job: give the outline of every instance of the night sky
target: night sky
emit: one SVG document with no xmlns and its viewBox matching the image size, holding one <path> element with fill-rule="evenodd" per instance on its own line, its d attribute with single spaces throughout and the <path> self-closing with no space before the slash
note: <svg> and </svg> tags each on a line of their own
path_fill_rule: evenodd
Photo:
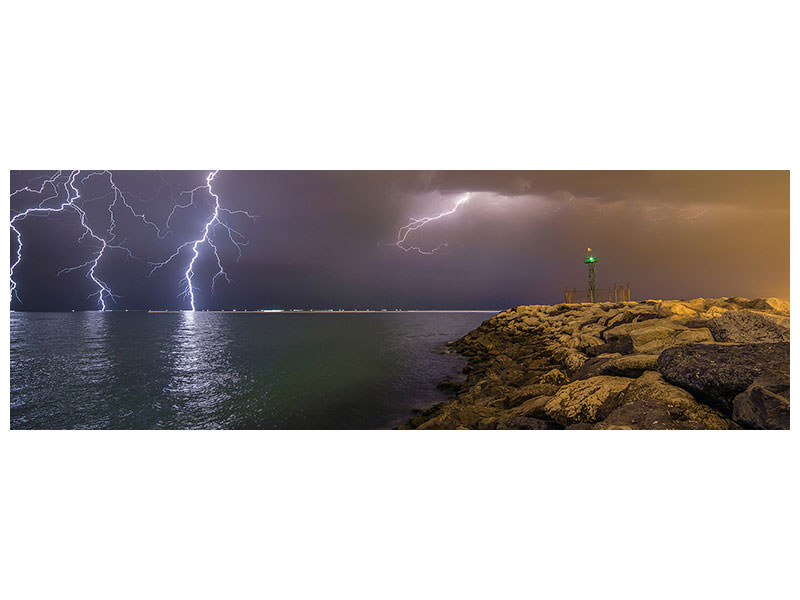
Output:
<svg viewBox="0 0 800 600">
<path fill-rule="evenodd" d="M 590 245 L 598 258 L 598 287 L 629 281 L 634 299 L 727 296 L 789 296 L 789 173 L 784 171 L 642 171 L 626 172 L 604 171 L 340 171 L 332 172 L 220 171 L 212 183 L 223 207 L 257 214 L 255 222 L 241 215 L 228 216 L 228 222 L 250 240 L 237 263 L 235 247 L 218 231 L 218 246 L 231 283 L 219 280 L 212 295 L 209 283 L 216 267 L 209 247 L 201 247 L 194 281 L 197 309 L 339 308 L 500 309 L 521 304 L 560 302 L 564 286 L 586 288 L 585 249 Z M 182 243 L 198 237 L 211 210 L 209 194 L 200 191 L 193 206 L 177 212 L 164 240 L 127 212 L 117 211 L 117 241 L 132 250 L 137 260 L 112 249 L 99 264 L 98 273 L 120 297 L 110 309 L 187 309 L 188 303 L 177 296 L 190 255 L 189 250 L 165 268 L 148 277 L 149 262 L 164 260 Z M 26 250 L 14 276 L 22 302 L 12 301 L 15 310 L 64 310 L 97 308 L 85 269 L 57 276 L 59 270 L 88 260 L 98 246 L 87 241 L 78 244 L 81 229 L 74 211 L 47 217 L 30 217 L 19 224 Z M 115 180 L 134 208 L 162 228 L 181 191 L 203 185 L 208 171 L 113 171 Z M 109 179 L 97 176 L 78 186 L 89 223 L 103 233 L 109 226 Z M 405 252 L 393 245 L 399 229 L 413 217 L 431 216 L 450 209 L 468 191 L 470 199 L 454 213 L 410 234 L 408 241 L 427 249 L 445 245 L 434 255 Z M 56 171 L 11 171 L 11 191 L 41 182 Z M 23 191 L 11 198 L 11 214 L 38 204 L 41 197 Z M 11 260 L 16 259 L 16 242 L 11 236 Z"/>
</svg>

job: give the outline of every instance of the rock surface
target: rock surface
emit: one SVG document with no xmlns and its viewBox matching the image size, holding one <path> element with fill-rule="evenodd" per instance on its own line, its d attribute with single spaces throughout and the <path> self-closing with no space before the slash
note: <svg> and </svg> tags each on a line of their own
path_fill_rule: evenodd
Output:
<svg viewBox="0 0 800 600">
<path fill-rule="evenodd" d="M 621 340 L 626 337 L 630 339 L 632 347 L 637 353 L 650 354 L 657 354 L 666 348 L 680 344 L 710 342 L 714 341 L 711 332 L 706 328 L 688 328 L 672 319 L 656 319 L 642 322 L 636 322 L 620 325 L 604 332 L 605 339 L 612 342 Z"/>
<path fill-rule="evenodd" d="M 638 377 L 646 371 L 656 370 L 657 355 L 647 354 L 631 354 L 633 355 L 621 356 L 610 361 L 603 369 L 603 374 L 615 375 L 629 377 Z"/>
<path fill-rule="evenodd" d="M 461 379 L 448 379 L 439 386 L 452 397 L 411 419 L 405 427 L 425 429 L 664 429 L 789 428 L 789 302 L 773 298 L 749 299 L 733 297 L 685 300 L 521 306 L 501 312 L 449 346 L 469 359 Z"/>
<path fill-rule="evenodd" d="M 597 376 L 584 380 L 580 380 L 563 386 L 547 404 L 544 408 L 545 414 L 559 424 L 564 426 L 579 423 L 593 423 L 603 419 L 615 407 L 618 396 L 631 383 L 630 379 L 610 376 Z"/>
<path fill-rule="evenodd" d="M 737 395 L 733 401 L 733 419 L 745 426 L 756 429 L 789 429 L 789 372 L 776 370 L 758 378 L 743 392 Z"/>
<path fill-rule="evenodd" d="M 746 390 L 758 377 L 776 370 L 788 372 L 789 354 L 789 342 L 746 344 L 690 344 L 667 349 L 658 357 L 657 366 L 664 379 L 689 391 L 700 401 L 727 414 L 731 414 L 733 399 L 737 394 Z"/>
<path fill-rule="evenodd" d="M 730 311 L 712 319 L 708 323 L 708 327 L 712 334 L 715 341 L 720 342 L 745 343 L 776 342 L 789 341 L 789 329 L 780 325 L 773 320 L 761 314 L 747 310 L 740 311 Z"/>
<path fill-rule="evenodd" d="M 656 371 L 647 371 L 629 385 L 620 399 L 618 407 L 609 414 L 597 428 L 664 429 L 731 429 L 731 422 L 712 409 L 697 402 L 688 391 L 666 383 Z"/>
</svg>

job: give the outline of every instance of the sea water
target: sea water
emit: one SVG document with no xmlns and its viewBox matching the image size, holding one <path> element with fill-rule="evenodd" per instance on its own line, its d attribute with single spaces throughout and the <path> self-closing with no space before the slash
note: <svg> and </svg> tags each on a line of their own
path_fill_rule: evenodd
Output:
<svg viewBox="0 0 800 600">
<path fill-rule="evenodd" d="M 272 429 L 389 428 L 403 423 L 417 411 L 445 399 L 435 385 L 446 376 L 458 374 L 465 360 L 445 350 L 445 342 L 459 338 L 492 315 L 485 313 L 453 313 L 397 312 L 355 314 L 186 312 L 159 314 L 135 312 L 15 313 L 11 313 L 10 348 L 11 428 L 16 429 L 184 429 L 195 428 Z"/>
</svg>

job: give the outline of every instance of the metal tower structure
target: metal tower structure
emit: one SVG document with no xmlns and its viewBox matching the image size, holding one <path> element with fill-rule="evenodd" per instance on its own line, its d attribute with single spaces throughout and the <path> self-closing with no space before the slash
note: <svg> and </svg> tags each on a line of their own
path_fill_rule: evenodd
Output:
<svg viewBox="0 0 800 600">
<path fill-rule="evenodd" d="M 589 301 L 593 303 L 596 302 L 597 294 L 596 263 L 598 259 L 592 254 L 592 249 L 587 247 L 586 255 L 584 262 L 587 264 L 589 273 Z"/>
</svg>

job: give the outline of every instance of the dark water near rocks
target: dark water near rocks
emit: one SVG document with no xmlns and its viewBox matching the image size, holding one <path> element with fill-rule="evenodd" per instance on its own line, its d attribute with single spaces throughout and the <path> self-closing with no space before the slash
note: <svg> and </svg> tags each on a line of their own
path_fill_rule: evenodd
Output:
<svg viewBox="0 0 800 600">
<path fill-rule="evenodd" d="M 244 428 L 385 428 L 404 423 L 417 410 L 445 399 L 435 386 L 438 381 L 459 371 L 465 361 L 456 355 L 443 353 L 442 345 L 467 333 L 492 315 L 485 313 L 288 314 L 240 314 L 188 313 L 168 314 L 83 312 L 79 313 L 11 313 L 10 352 L 11 428 L 20 429 L 121 428 L 125 429 Z"/>
</svg>

